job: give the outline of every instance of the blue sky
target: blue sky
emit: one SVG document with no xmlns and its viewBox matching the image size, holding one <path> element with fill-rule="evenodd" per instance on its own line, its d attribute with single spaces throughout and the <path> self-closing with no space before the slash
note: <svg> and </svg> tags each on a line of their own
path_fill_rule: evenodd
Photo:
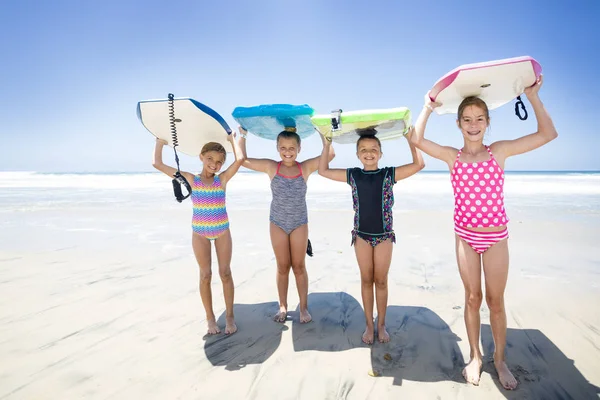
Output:
<svg viewBox="0 0 600 400">
<path fill-rule="evenodd" d="M 274 0 L 254 2 L 242 1 L 106 1 L 98 2 L 25 0 L 0 4 L 0 85 L 2 92 L 0 100 L 0 170 L 55 171 L 149 171 L 154 140 L 137 119 L 135 110 L 138 100 L 164 98 L 170 91 L 179 97 L 192 97 L 219 112 L 233 128 L 237 126 L 230 114 L 235 107 L 274 103 L 309 104 L 320 114 L 338 108 L 349 110 L 406 106 L 413 110 L 413 121 L 422 107 L 424 94 L 443 74 L 462 64 L 529 55 L 541 62 L 545 79 L 540 95 L 559 130 L 559 138 L 543 148 L 507 161 L 507 170 L 600 170 L 600 136 L 597 132 L 598 56 L 600 1 L 535 1 L 514 3 L 476 1 L 335 1 L 313 0 L 298 2 Z M 489 141 L 516 137 L 535 131 L 535 118 L 522 122 L 515 117 L 512 103 L 493 111 Z M 451 115 L 431 117 L 427 136 L 443 144 L 461 146 L 461 138 Z M 382 166 L 409 162 L 408 145 L 402 140 L 384 142 Z M 276 157 L 274 143 L 251 136 L 248 147 L 249 156 Z M 357 166 L 352 145 L 338 145 L 334 167 Z M 320 140 L 315 134 L 303 143 L 302 157 L 320 154 Z M 182 168 L 193 171 L 201 168 L 198 159 L 182 156 Z M 426 156 L 427 170 L 441 170 L 445 166 Z M 172 161 L 172 155 L 166 153 L 165 160 Z"/>
</svg>

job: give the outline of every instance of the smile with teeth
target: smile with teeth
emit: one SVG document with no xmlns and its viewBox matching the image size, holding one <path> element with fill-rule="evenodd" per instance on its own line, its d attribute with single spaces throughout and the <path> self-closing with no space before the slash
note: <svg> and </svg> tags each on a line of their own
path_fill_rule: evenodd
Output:
<svg viewBox="0 0 600 400">
<path fill-rule="evenodd" d="M 477 135 L 481 132 L 479 131 L 467 131 L 467 134 L 472 135 Z"/>
</svg>

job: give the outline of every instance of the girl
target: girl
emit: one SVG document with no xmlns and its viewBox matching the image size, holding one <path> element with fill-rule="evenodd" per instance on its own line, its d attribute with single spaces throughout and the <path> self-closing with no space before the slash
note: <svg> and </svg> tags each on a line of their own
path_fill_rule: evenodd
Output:
<svg viewBox="0 0 600 400">
<path fill-rule="evenodd" d="M 318 171 L 320 175 L 336 181 L 346 182 L 351 186 L 354 209 L 354 226 L 351 244 L 355 246 L 355 252 L 361 275 L 361 292 L 366 321 L 366 329 L 362 336 L 362 341 L 367 344 L 373 343 L 375 334 L 373 317 L 374 299 L 374 284 L 376 289 L 378 320 L 377 332 L 380 343 L 389 342 L 390 339 L 385 327 L 385 319 L 388 295 L 387 282 L 395 236 L 393 229 L 393 209 L 394 201 L 393 186 L 397 181 L 410 177 L 425 167 L 420 152 L 409 142 L 413 162 L 402 166 L 379 168 L 378 163 L 382 156 L 381 143 L 375 135 L 363 135 L 357 141 L 357 156 L 364 168 L 330 169 L 325 155 L 331 150 L 331 139 L 324 140 L 323 156 L 321 158 Z M 408 135 L 413 135 L 411 129 Z"/>
<path fill-rule="evenodd" d="M 509 219 L 505 212 L 503 187 L 505 160 L 509 157 L 533 150 L 557 138 L 557 132 L 538 95 L 543 80 L 541 75 L 533 86 L 524 91 L 534 110 L 538 125 L 538 132 L 513 140 L 498 141 L 488 146 L 483 144 L 484 135 L 490 123 L 488 108 L 484 101 L 476 97 L 466 97 L 458 107 L 457 125 L 463 136 L 464 144 L 461 150 L 437 144 L 424 138 L 424 133 L 428 117 L 439 104 L 431 101 L 428 93 L 425 97 L 425 105 L 417 121 L 415 133 L 411 139 L 414 144 L 428 155 L 446 162 L 449 167 L 455 200 L 454 212 L 456 253 L 459 271 L 465 290 L 465 320 L 470 349 L 470 361 L 462 372 L 467 382 L 478 385 L 482 366 L 482 355 L 479 347 L 480 319 L 479 311 L 482 301 L 481 276 L 482 263 L 485 277 L 486 301 L 490 311 L 490 323 L 495 345 L 494 362 L 500 382 L 505 389 L 515 389 L 518 383 L 505 364 L 504 355 L 506 343 L 506 317 L 504 305 L 504 297 L 509 265 L 507 224 Z"/>
<path fill-rule="evenodd" d="M 276 280 L 279 298 L 279 312 L 273 317 L 276 322 L 285 322 L 287 317 L 287 296 L 289 281 L 289 273 L 291 268 L 295 276 L 300 305 L 300 323 L 310 322 L 312 318 L 307 309 L 308 280 L 305 264 L 305 260 L 308 244 L 308 221 L 306 199 L 307 181 L 310 175 L 318 169 L 318 163 L 321 156 L 309 159 L 299 163 L 296 159 L 301 149 L 301 140 L 299 135 L 293 131 L 284 130 L 278 135 L 276 143 L 281 160 L 277 162 L 269 159 L 255 159 L 246 157 L 246 140 L 247 132 L 240 127 L 241 138 L 240 143 L 245 167 L 252 170 L 267 173 L 271 181 L 272 200 L 270 208 L 270 236 L 277 263 L 277 273 Z M 334 158 L 333 150 L 324 156 L 330 160 Z"/>
<path fill-rule="evenodd" d="M 241 152 L 234 133 L 227 136 L 232 144 L 235 160 L 224 172 L 217 174 L 225 162 L 226 150 L 221 144 L 213 142 L 206 143 L 201 150 L 200 159 L 203 164 L 202 172 L 197 175 L 187 172 L 180 172 L 192 186 L 193 217 L 192 222 L 192 247 L 200 269 L 200 278 L 199 289 L 202 302 L 205 309 L 208 327 L 207 333 L 211 335 L 221 333 L 217 325 L 212 305 L 211 279 L 212 275 L 211 266 L 211 240 L 214 244 L 219 266 L 219 273 L 222 282 L 226 309 L 226 319 L 225 334 L 229 335 L 237 331 L 234 319 L 233 309 L 234 295 L 234 285 L 231 274 L 230 265 L 232 254 L 232 242 L 226 208 L 225 191 L 227 183 L 235 174 L 243 163 L 243 158 L 240 157 Z M 165 165 L 162 160 L 162 149 L 167 142 L 157 138 L 154 154 L 153 166 L 160 171 L 171 177 L 177 172 L 175 168 Z"/>
</svg>

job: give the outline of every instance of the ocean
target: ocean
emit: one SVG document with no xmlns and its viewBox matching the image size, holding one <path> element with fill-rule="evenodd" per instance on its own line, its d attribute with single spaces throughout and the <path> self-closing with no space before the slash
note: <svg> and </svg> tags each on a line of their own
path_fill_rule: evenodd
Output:
<svg viewBox="0 0 600 400">
<path fill-rule="evenodd" d="M 129 173 L 49 173 L 27 172 L 0 172 L 0 213 L 97 207 L 115 207 L 130 206 L 142 208 L 170 209 L 189 206 L 189 199 L 179 205 L 174 199 L 170 179 L 159 172 Z M 600 172 L 579 172 L 569 171 L 545 172 L 507 172 L 505 183 L 506 207 L 508 212 L 559 213 L 574 217 L 600 216 Z M 437 172 L 423 171 L 395 185 L 395 211 L 452 209 L 453 205 L 452 191 L 448 172 Z M 232 209 L 268 209 L 271 197 L 268 177 L 264 173 L 240 172 L 228 183 L 227 206 Z M 322 210 L 352 209 L 349 187 L 343 183 L 330 181 L 315 174 L 309 178 L 307 200 L 309 209 Z"/>
</svg>

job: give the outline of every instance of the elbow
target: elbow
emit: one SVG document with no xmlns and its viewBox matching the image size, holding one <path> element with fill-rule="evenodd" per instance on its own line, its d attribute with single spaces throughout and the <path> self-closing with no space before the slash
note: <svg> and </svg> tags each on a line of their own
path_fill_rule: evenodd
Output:
<svg viewBox="0 0 600 400">
<path fill-rule="evenodd" d="M 425 166 L 425 164 L 424 160 L 421 159 L 416 161 L 417 172 L 423 170 Z"/>
<path fill-rule="evenodd" d="M 421 143 L 422 142 L 420 137 L 414 134 L 409 137 L 409 142 L 415 146 L 415 147 L 419 147 Z"/>
<path fill-rule="evenodd" d="M 542 133 L 541 131 L 538 133 L 542 134 L 545 140 L 545 143 L 548 143 L 552 141 L 558 137 L 558 134 L 556 130 L 555 129 L 551 129 Z"/>
<path fill-rule="evenodd" d="M 154 161 L 152 164 L 152 165 L 155 169 L 160 170 L 161 163 Z"/>
</svg>

